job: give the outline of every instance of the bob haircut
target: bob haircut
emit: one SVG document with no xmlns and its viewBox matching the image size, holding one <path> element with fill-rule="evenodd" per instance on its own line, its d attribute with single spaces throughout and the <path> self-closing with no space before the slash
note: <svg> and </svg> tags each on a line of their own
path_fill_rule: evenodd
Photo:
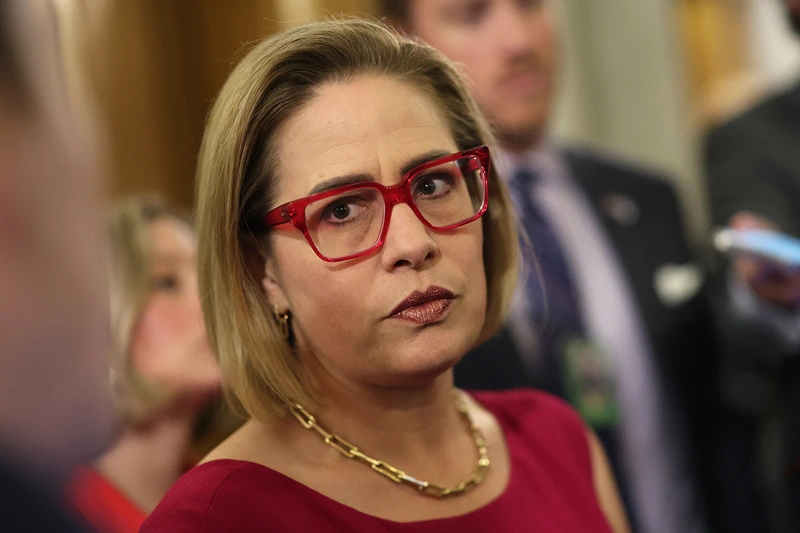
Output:
<svg viewBox="0 0 800 533">
<path fill-rule="evenodd" d="M 152 244 L 149 230 L 150 224 L 162 219 L 174 219 L 191 227 L 188 216 L 167 206 L 160 197 L 153 195 L 136 195 L 117 201 L 110 209 L 107 225 L 111 256 L 109 273 L 112 351 L 109 361 L 115 402 L 119 411 L 127 421 L 134 424 L 146 422 L 148 417 L 161 408 L 170 400 L 169 393 L 143 379 L 136 370 L 130 353 L 135 327 L 152 291 Z"/>
<path fill-rule="evenodd" d="M 251 231 L 248 221 L 259 220 L 274 206 L 276 190 L 276 137 L 287 120 L 304 107 L 324 84 L 344 82 L 360 76 L 382 76 L 406 83 L 427 95 L 440 108 L 459 151 L 494 142 L 488 126 L 454 66 L 435 49 L 395 33 L 381 23 L 355 19 L 316 22 L 276 34 L 257 44 L 236 66 L 212 105 L 199 157 L 196 212 L 200 291 L 207 332 L 223 373 L 226 392 L 234 410 L 263 422 L 286 413 L 290 404 L 299 403 L 310 409 L 320 407 L 319 397 L 311 389 L 290 343 L 285 341 L 261 283 L 270 246 L 269 230 Z M 505 183 L 491 169 L 489 211 L 481 218 L 484 234 L 483 252 L 487 284 L 487 316 L 477 343 L 490 339 L 504 321 L 517 283 L 519 248 L 516 224 Z"/>
</svg>

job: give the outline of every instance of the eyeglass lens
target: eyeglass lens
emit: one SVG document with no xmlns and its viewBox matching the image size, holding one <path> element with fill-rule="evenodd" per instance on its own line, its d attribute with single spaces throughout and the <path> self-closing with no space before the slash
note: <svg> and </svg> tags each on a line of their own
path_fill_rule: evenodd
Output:
<svg viewBox="0 0 800 533">
<path fill-rule="evenodd" d="M 309 234 L 319 253 L 331 259 L 342 258 L 368 250 L 379 240 L 385 219 L 386 206 L 382 193 L 375 187 L 366 186 L 310 203 L 306 208 L 305 217 Z M 481 165 L 476 156 L 468 156 L 427 169 L 412 177 L 409 186 L 410 196 L 420 215 L 435 229 L 454 225 L 474 217 L 484 203 L 485 189 L 483 185 Z"/>
</svg>

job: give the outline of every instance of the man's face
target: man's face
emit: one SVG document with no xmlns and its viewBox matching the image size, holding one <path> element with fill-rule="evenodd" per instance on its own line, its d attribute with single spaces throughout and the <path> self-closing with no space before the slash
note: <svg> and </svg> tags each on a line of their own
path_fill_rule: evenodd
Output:
<svg viewBox="0 0 800 533">
<path fill-rule="evenodd" d="M 538 140 L 547 121 L 551 106 L 554 87 L 554 72 L 557 65 L 557 44 L 552 9 L 547 0 L 409 0 L 409 30 L 442 52 L 452 60 L 465 66 L 474 96 L 492 123 L 505 148 L 518 151 L 528 149 Z"/>
</svg>

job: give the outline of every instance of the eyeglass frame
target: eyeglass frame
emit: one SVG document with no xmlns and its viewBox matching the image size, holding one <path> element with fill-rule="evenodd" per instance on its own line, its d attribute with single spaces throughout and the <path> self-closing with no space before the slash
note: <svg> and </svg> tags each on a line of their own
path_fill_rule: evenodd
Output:
<svg viewBox="0 0 800 533">
<path fill-rule="evenodd" d="M 375 181 L 350 184 L 314 194 L 287 202 L 269 211 L 262 219 L 265 228 L 274 227 L 289 223 L 295 228 L 302 232 L 307 242 L 318 257 L 326 262 L 333 263 L 346 261 L 366 256 L 382 248 L 385 242 L 394 206 L 403 203 L 409 206 L 425 227 L 437 232 L 443 232 L 455 229 L 475 221 L 482 217 L 488 209 L 489 194 L 488 181 L 491 165 L 491 160 L 488 146 L 483 145 L 422 163 L 407 172 L 397 185 L 387 186 Z M 363 251 L 340 258 L 329 258 L 322 254 L 315 245 L 308 229 L 306 218 L 306 208 L 311 203 L 354 190 L 368 188 L 377 189 L 381 193 L 384 203 L 384 210 L 382 227 L 378 238 L 375 243 Z M 438 227 L 431 224 L 421 213 L 413 200 L 411 189 L 411 182 L 420 173 L 437 166 L 460 159 L 475 156 L 480 164 L 480 176 L 484 192 L 482 204 L 473 216 L 451 225 Z"/>
</svg>

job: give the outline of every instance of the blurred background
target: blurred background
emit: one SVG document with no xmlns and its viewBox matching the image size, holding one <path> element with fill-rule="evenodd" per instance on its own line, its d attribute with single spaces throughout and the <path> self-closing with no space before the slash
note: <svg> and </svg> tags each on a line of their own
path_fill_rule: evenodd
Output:
<svg viewBox="0 0 800 533">
<path fill-rule="evenodd" d="M 709 127 L 745 109 L 759 99 L 793 81 L 800 65 L 800 51 L 775 0 L 608 0 L 554 0 L 559 9 L 565 67 L 554 128 L 559 135 L 664 171 L 676 178 L 694 235 L 702 235 L 707 224 L 706 195 L 700 173 L 698 142 Z M 375 0 L 50 0 L 71 82 L 85 84 L 98 102 L 105 143 L 111 154 L 109 165 L 113 196 L 145 190 L 158 192 L 177 205 L 190 206 L 193 194 L 193 173 L 207 108 L 246 44 L 283 28 L 332 15 L 351 14 L 376 15 Z"/>
</svg>

